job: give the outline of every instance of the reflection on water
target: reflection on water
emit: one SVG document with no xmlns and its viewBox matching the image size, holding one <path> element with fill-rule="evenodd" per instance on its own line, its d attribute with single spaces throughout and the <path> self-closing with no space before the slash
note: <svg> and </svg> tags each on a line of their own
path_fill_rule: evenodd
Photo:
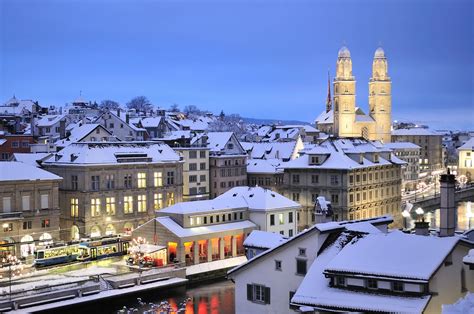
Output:
<svg viewBox="0 0 474 314">
<path fill-rule="evenodd" d="M 463 231 L 468 230 L 474 227 L 474 201 L 468 201 L 466 202 L 459 202 L 457 209 L 457 220 L 456 231 Z M 430 222 L 430 228 L 439 228 L 440 216 L 440 210 L 436 209 L 435 211 L 430 212 L 426 212 L 424 216 L 426 221 Z M 408 219 L 408 227 L 413 229 L 414 225 L 414 219 L 417 215 L 412 213 L 412 217 Z"/>
<path fill-rule="evenodd" d="M 235 312 L 234 295 L 234 284 L 230 281 L 225 280 L 204 284 L 200 286 L 186 289 L 179 289 L 166 292 L 161 291 L 157 292 L 153 295 L 142 298 L 148 305 L 150 301 L 155 304 L 159 304 L 164 301 L 168 302 L 172 310 L 170 313 L 178 313 L 180 305 L 184 303 L 187 298 L 191 298 L 184 307 L 185 311 L 179 313 L 194 314 L 231 314 Z M 135 313 L 142 313 L 151 308 L 148 306 L 140 306 L 137 301 L 124 304 L 128 308 L 137 308 L 139 311 Z M 115 312 L 120 309 L 120 305 Z"/>
</svg>

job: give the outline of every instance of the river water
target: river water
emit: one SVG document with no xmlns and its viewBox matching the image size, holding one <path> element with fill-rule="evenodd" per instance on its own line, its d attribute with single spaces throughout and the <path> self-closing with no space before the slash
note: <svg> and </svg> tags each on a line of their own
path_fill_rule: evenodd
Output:
<svg viewBox="0 0 474 314">
<path fill-rule="evenodd" d="M 139 301 L 135 300 L 130 300 L 122 305 L 117 301 L 115 302 L 116 306 L 112 313 L 120 313 L 120 309 L 125 305 L 128 309 L 135 308 L 139 311 L 134 313 L 143 313 L 150 309 L 150 302 L 156 304 L 165 303 L 169 305 L 171 309 L 171 313 L 176 313 L 179 308 L 185 310 L 178 313 L 195 314 L 230 314 L 235 313 L 234 288 L 234 284 L 229 280 L 222 280 L 204 284 L 194 287 L 183 288 L 166 291 L 157 291 L 147 295 L 141 296 L 142 300 L 147 305 L 140 305 Z M 160 313 L 158 310 L 152 313 Z"/>
</svg>

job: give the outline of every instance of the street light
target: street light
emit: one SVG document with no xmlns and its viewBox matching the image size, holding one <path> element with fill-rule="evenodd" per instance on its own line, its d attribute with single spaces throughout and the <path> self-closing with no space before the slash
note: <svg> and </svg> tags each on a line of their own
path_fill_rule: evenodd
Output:
<svg viewBox="0 0 474 314">
<path fill-rule="evenodd" d="M 405 230 L 408 229 L 408 219 L 410 216 L 410 212 L 406 209 L 402 211 L 402 213 L 404 224 L 404 228 Z"/>
<path fill-rule="evenodd" d="M 12 281 L 12 277 L 13 271 L 19 270 L 17 271 L 21 271 L 21 267 L 17 270 L 15 266 L 19 265 L 20 263 L 17 258 L 16 256 L 10 254 L 8 255 L 2 259 L 2 263 L 1 267 L 4 268 L 4 267 L 8 267 L 9 271 L 8 270 L 9 278 L 9 301 L 11 302 L 12 297 L 11 290 Z M 14 267 L 14 268 L 12 272 L 12 266 Z"/>
</svg>

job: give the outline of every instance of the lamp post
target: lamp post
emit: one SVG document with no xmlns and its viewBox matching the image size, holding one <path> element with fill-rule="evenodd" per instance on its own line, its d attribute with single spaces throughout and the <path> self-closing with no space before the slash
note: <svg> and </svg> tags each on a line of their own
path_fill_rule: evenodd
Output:
<svg viewBox="0 0 474 314">
<path fill-rule="evenodd" d="M 12 266 L 16 266 L 20 263 L 19 262 L 16 256 L 10 254 L 5 257 L 2 259 L 2 263 L 1 267 L 4 268 L 4 267 L 8 267 L 9 283 L 9 300 L 11 303 L 12 295 L 11 293 L 12 279 L 13 270 L 12 272 Z"/>
<path fill-rule="evenodd" d="M 422 215 L 423 217 L 424 211 L 421 207 L 420 207 L 415 210 L 415 211 L 418 216 L 418 218 L 417 216 L 418 220 L 421 220 Z"/>
<path fill-rule="evenodd" d="M 405 210 L 402 211 L 402 213 L 404 224 L 404 229 L 407 230 L 408 228 L 408 219 L 410 216 L 410 215 L 409 211 L 405 209 Z"/>
</svg>

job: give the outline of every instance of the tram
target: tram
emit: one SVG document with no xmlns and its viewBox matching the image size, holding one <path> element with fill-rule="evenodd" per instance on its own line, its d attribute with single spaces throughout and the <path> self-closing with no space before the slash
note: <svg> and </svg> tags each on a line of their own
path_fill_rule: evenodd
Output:
<svg viewBox="0 0 474 314">
<path fill-rule="evenodd" d="M 42 267 L 79 261 L 89 261 L 108 257 L 124 255 L 127 254 L 130 239 L 127 237 L 113 236 L 115 237 L 106 237 L 97 239 L 83 239 L 79 242 L 64 244 L 42 248 L 38 248 L 35 253 L 35 260 L 34 265 L 37 267 Z"/>
<path fill-rule="evenodd" d="M 61 245 L 52 247 L 41 248 L 36 250 L 35 255 L 35 266 L 39 267 L 72 262 L 76 260 L 79 254 L 79 242 L 74 244 L 67 245 L 65 244 Z"/>
<path fill-rule="evenodd" d="M 84 242 L 79 245 L 79 253 L 77 257 L 77 261 L 84 261 L 95 260 L 115 256 L 119 256 L 127 254 L 128 249 L 129 245 L 129 241 L 119 237 L 114 238 L 110 238 L 95 240 L 88 242 Z"/>
</svg>

